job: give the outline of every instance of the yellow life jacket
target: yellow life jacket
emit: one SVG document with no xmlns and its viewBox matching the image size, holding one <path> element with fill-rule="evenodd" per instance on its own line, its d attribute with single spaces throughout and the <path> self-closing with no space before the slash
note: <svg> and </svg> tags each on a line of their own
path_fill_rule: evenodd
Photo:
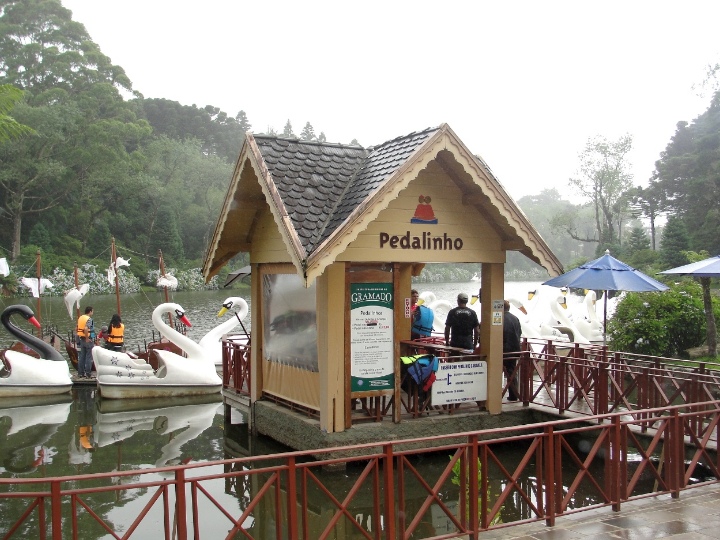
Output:
<svg viewBox="0 0 720 540">
<path fill-rule="evenodd" d="M 105 338 L 108 343 L 115 345 L 122 345 L 124 340 L 124 324 L 121 322 L 119 327 L 111 326 L 109 327 L 107 337 Z"/>
<path fill-rule="evenodd" d="M 76 332 L 79 337 L 89 338 L 90 337 L 89 333 L 89 329 L 87 327 L 88 320 L 91 318 L 90 315 L 84 314 L 79 317 L 77 325 Z"/>
</svg>

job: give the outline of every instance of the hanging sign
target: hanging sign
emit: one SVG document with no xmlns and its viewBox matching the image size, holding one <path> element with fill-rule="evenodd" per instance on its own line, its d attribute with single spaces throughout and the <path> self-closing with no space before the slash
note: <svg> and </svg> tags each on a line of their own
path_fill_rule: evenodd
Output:
<svg viewBox="0 0 720 540">
<path fill-rule="evenodd" d="M 432 386 L 432 405 L 440 405 L 460 404 L 467 402 L 485 401 L 487 397 L 487 361 L 462 361 L 460 362 L 441 362 L 436 373 L 436 378 Z"/>
<path fill-rule="evenodd" d="M 392 283 L 351 283 L 350 320 L 351 392 L 357 392 L 394 389 L 394 379 L 393 356 L 394 352 L 393 333 L 393 290 Z"/>
</svg>

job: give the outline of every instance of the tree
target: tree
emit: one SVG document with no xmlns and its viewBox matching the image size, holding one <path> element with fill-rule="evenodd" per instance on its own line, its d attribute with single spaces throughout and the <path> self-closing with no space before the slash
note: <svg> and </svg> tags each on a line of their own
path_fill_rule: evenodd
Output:
<svg viewBox="0 0 720 540">
<path fill-rule="evenodd" d="M 90 38 L 83 24 L 71 20 L 71 11 L 63 7 L 58 0 L 3 0 L 0 15 L 0 84 L 11 83 L 23 89 L 31 90 L 34 94 L 53 89 L 63 89 L 71 93 L 80 92 L 98 82 L 106 82 L 131 92 L 132 86 L 123 69 L 112 64 L 110 60 Z"/>
<path fill-rule="evenodd" d="M 15 117 L 34 129 L 38 136 L 4 145 L 0 150 L 0 185 L 2 189 L 2 217 L 11 222 L 12 259 L 20 254 L 23 219 L 29 215 L 44 212 L 57 206 L 70 194 L 64 202 L 79 207 L 80 199 L 93 191 L 103 193 L 93 182 L 94 178 L 106 180 L 105 176 L 93 176 L 93 163 L 102 165 L 106 170 L 114 168 L 115 162 L 108 158 L 119 155 L 117 142 L 127 134 L 119 133 L 135 120 L 119 93 L 119 89 L 132 90 L 131 84 L 121 68 L 114 66 L 90 39 L 83 25 L 71 20 L 71 13 L 56 0 L 15 1 L 5 0 L 0 11 L 0 83 L 13 84 L 25 90 L 27 101 L 14 109 Z M 75 230 L 82 231 L 92 223 L 92 214 L 85 223 L 75 224 Z M 125 138 L 132 148 L 137 148 L 137 140 L 130 142 Z M 96 204 L 95 198 L 87 197 L 88 201 Z"/>
<path fill-rule="evenodd" d="M 235 118 L 238 124 L 238 126 L 242 133 L 246 133 L 252 129 L 252 126 L 248 120 L 245 111 L 240 110 Z"/>
<path fill-rule="evenodd" d="M 319 136 L 318 137 L 318 141 L 322 143 L 326 142 L 326 137 L 324 133 L 325 132 L 321 132 Z"/>
<path fill-rule="evenodd" d="M 637 214 L 648 218 L 650 225 L 650 229 L 651 249 L 656 250 L 656 223 L 661 214 L 666 211 L 666 204 L 663 192 L 659 187 L 657 183 L 657 175 L 654 175 L 649 182 L 649 187 L 645 188 L 638 186 L 632 191 L 629 194 L 631 198 L 631 206 Z"/>
<path fill-rule="evenodd" d="M 593 253 L 583 241 L 568 241 L 565 235 L 565 230 L 561 228 L 556 228 L 556 218 L 569 213 L 576 215 L 579 211 L 582 215 L 583 209 L 579 209 L 569 201 L 563 200 L 558 190 L 554 188 L 542 190 L 538 195 L 528 195 L 519 199 L 517 203 L 554 253 L 557 254 L 564 266 L 576 259 L 587 260 L 587 256 Z M 512 268 L 518 267 L 525 270 L 537 266 L 519 253 L 510 252 L 508 256 L 508 262 L 513 261 Z M 588 220 L 579 220 L 582 224 Z"/>
<path fill-rule="evenodd" d="M 626 210 L 627 202 L 622 201 L 625 193 L 632 188 L 632 175 L 628 171 L 627 155 L 632 150 L 632 136 L 626 134 L 613 142 L 599 136 L 588 140 L 585 149 L 580 155 L 579 177 L 570 179 L 569 184 L 581 195 L 587 198 L 594 214 L 594 239 L 586 238 L 582 241 L 599 242 L 598 250 L 604 251 L 605 246 L 619 241 L 619 229 L 616 222 L 617 216 Z"/>
<path fill-rule="evenodd" d="M 186 106 L 174 101 L 163 99 L 143 99 L 132 102 L 137 108 L 137 115 L 142 118 L 146 118 L 157 136 L 165 135 L 171 138 L 183 140 L 196 139 L 202 143 L 201 152 L 217 155 L 230 162 L 235 163 L 246 134 L 250 127 L 244 112 L 240 111 L 236 118 L 232 118 L 218 108 L 209 105 L 201 109 L 196 106 Z"/>
<path fill-rule="evenodd" d="M 663 230 L 661 240 L 660 257 L 660 261 L 666 269 L 685 265 L 689 263 L 688 259 L 685 253 L 689 248 L 689 236 L 684 224 L 680 218 L 676 216 L 671 216 Z"/>
<path fill-rule="evenodd" d="M 637 224 L 631 231 L 629 239 L 626 243 L 625 250 L 626 255 L 631 256 L 639 251 L 649 249 L 650 247 L 650 239 L 644 229 Z"/>
<path fill-rule="evenodd" d="M 690 247 L 696 251 L 705 250 L 711 253 L 720 253 L 720 190 L 718 186 L 720 182 L 720 91 L 716 91 L 712 99 L 709 108 L 691 123 L 679 122 L 675 134 L 656 164 L 657 184 L 667 202 L 667 208 L 680 217 L 685 224 L 690 240 Z"/>
<path fill-rule="evenodd" d="M 68 135 L 75 131 L 71 126 L 78 121 L 78 110 L 70 103 L 60 103 L 51 106 L 31 107 L 24 105 L 15 108 L 16 115 L 25 124 L 36 130 L 39 136 L 8 142 L 0 147 L 0 216 L 10 225 L 2 228 L 8 232 L 11 246 L 11 260 L 15 261 L 20 254 L 22 227 L 23 221 L 28 215 L 42 213 L 59 204 L 72 187 L 67 164 L 62 159 L 68 140 Z"/>
<path fill-rule="evenodd" d="M 308 120 L 300 135 L 300 139 L 306 141 L 311 141 L 316 139 L 313 127 Z"/>
<path fill-rule="evenodd" d="M 28 126 L 19 123 L 12 117 L 9 114 L 17 103 L 21 101 L 23 97 L 23 91 L 9 84 L 0 85 L 0 143 L 12 139 L 16 139 L 36 132 Z"/>
<path fill-rule="evenodd" d="M 293 132 L 292 126 L 290 120 L 288 119 L 284 128 L 282 136 L 284 137 L 291 138 L 295 138 L 296 136 Z"/>
</svg>

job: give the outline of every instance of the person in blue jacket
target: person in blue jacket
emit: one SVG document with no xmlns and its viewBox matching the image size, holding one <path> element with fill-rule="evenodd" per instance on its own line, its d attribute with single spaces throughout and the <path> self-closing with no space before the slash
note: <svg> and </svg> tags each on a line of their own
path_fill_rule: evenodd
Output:
<svg viewBox="0 0 720 540">
<path fill-rule="evenodd" d="M 411 339 L 416 339 L 430 336 L 433 328 L 434 316 L 434 312 L 429 308 L 422 304 L 418 304 L 419 292 L 415 289 L 411 289 L 412 318 Z"/>
</svg>

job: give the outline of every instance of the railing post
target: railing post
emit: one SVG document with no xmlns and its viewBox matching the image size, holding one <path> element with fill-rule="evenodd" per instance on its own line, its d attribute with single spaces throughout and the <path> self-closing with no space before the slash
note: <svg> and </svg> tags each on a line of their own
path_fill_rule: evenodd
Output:
<svg viewBox="0 0 720 540">
<path fill-rule="evenodd" d="M 51 518 L 52 536 L 53 540 L 62 540 L 62 530 L 61 485 L 61 481 L 57 480 L 53 480 L 51 483 Z M 41 532 L 44 527 L 44 522 L 39 525 Z"/>
<path fill-rule="evenodd" d="M 299 530 L 297 515 L 297 478 L 296 459 L 292 455 L 288 461 L 287 478 L 287 502 L 288 524 L 288 538 L 291 540 L 297 540 L 299 536 L 298 532 Z M 281 492 L 280 487 L 281 484 L 278 484 L 278 497 Z M 280 523 L 282 520 L 278 520 Z"/>
<path fill-rule="evenodd" d="M 394 468 L 394 456 L 392 444 L 386 444 L 384 448 L 384 461 L 383 465 L 384 489 L 384 497 L 386 532 L 386 538 L 389 540 L 394 540 L 396 536 L 395 507 L 394 482 L 395 471 Z M 399 476 L 398 483 L 400 489 L 404 494 L 404 488 L 400 485 L 405 480 Z"/>
<path fill-rule="evenodd" d="M 468 485 L 469 501 L 469 519 L 471 531 L 469 538 L 472 540 L 478 540 L 480 526 L 486 529 L 489 525 L 488 520 L 488 507 L 489 503 L 487 495 L 487 475 L 486 460 L 483 459 L 481 474 L 482 472 L 481 486 L 478 485 L 478 461 L 479 457 L 478 446 L 478 439 L 477 435 L 470 435 L 469 440 L 470 454 L 468 467 L 469 487 Z M 479 519 L 478 498 L 482 496 L 480 507 L 480 512 L 482 512 L 482 519 Z M 482 457 L 486 457 L 485 452 Z"/>
<path fill-rule="evenodd" d="M 607 362 L 603 360 L 598 365 L 598 379 L 596 383 L 596 409 L 595 414 L 599 414 L 603 415 L 608 413 L 608 367 Z M 602 423 L 602 419 L 600 419 L 598 423 Z"/>
<path fill-rule="evenodd" d="M 552 426 L 547 426 L 544 428 L 543 441 L 544 450 L 543 454 L 545 473 L 545 507 L 544 511 L 545 517 L 545 522 L 547 526 L 554 526 L 555 522 L 556 508 L 556 499 L 555 472 L 556 461 L 555 450 L 554 431 Z"/>
<path fill-rule="evenodd" d="M 558 357 L 559 361 L 557 365 L 556 376 L 556 402 L 558 406 L 558 412 L 563 414 L 567 406 L 568 390 L 566 381 L 567 379 L 567 357 Z"/>
<path fill-rule="evenodd" d="M 621 419 L 619 415 L 614 415 L 611 420 L 612 424 L 610 434 L 610 479 L 611 483 L 610 490 L 613 511 L 620 512 L 622 496 L 620 488 L 621 482 L 621 477 L 620 472 L 625 450 L 621 442 Z"/>
<path fill-rule="evenodd" d="M 685 466 L 684 459 L 684 430 L 681 417 L 680 417 L 678 408 L 673 408 L 670 423 L 669 421 L 670 457 L 670 472 L 669 485 L 672 498 L 679 498 L 680 489 L 683 487 L 684 481 Z"/>
<path fill-rule="evenodd" d="M 185 487 L 186 487 L 185 472 L 185 468 L 178 468 L 175 472 L 175 490 L 176 502 L 175 507 L 177 530 L 176 528 L 177 534 L 176 538 L 179 540 L 187 540 L 187 513 Z M 197 527 L 197 523 L 193 525 Z"/>
<path fill-rule="evenodd" d="M 519 398 L 524 406 L 528 406 L 533 392 L 532 379 L 532 367 L 530 359 L 530 354 L 527 350 L 520 353 L 518 372 L 517 376 L 519 380 L 518 388 L 520 393 Z"/>
</svg>

